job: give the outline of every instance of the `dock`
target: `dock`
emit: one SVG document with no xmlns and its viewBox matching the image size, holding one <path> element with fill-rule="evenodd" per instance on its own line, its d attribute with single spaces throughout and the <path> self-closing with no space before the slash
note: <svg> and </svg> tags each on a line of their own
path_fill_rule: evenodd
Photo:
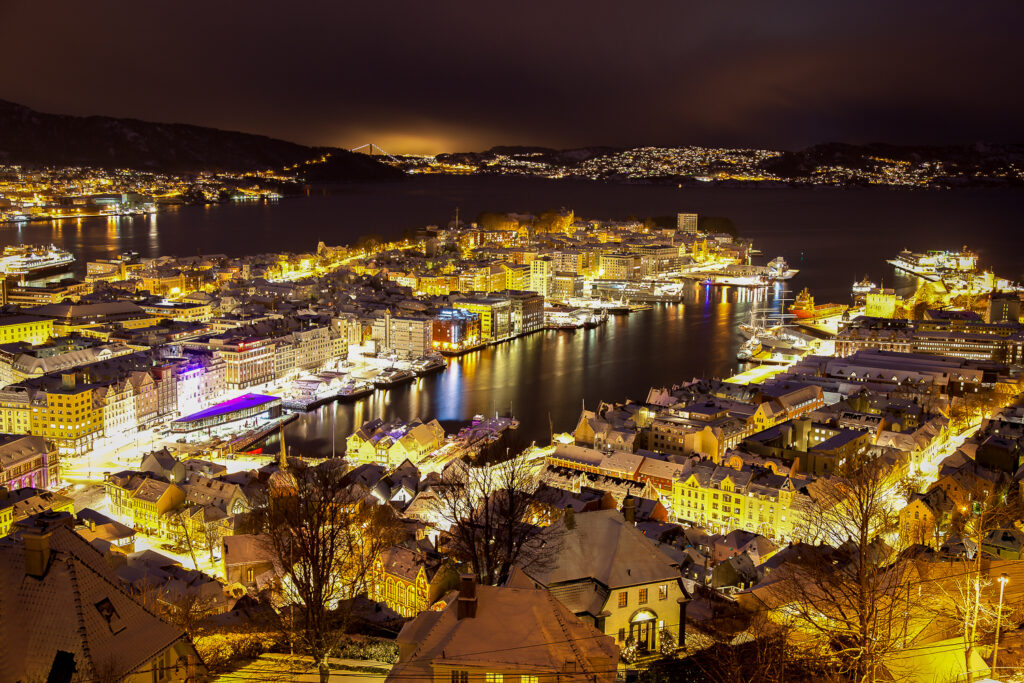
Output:
<svg viewBox="0 0 1024 683">
<path fill-rule="evenodd" d="M 225 448 L 225 452 L 236 453 L 244 451 L 290 422 L 298 418 L 298 413 L 290 413 L 244 433 L 231 439 L 227 444 Z"/>
</svg>

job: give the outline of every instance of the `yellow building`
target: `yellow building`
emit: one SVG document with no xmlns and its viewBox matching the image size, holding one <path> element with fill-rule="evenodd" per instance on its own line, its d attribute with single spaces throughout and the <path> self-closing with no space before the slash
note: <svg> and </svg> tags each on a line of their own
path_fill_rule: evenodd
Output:
<svg viewBox="0 0 1024 683">
<path fill-rule="evenodd" d="M 896 307 L 898 302 L 898 298 L 894 289 L 873 289 L 866 296 L 865 315 L 870 317 L 891 318 L 895 317 Z"/>
<path fill-rule="evenodd" d="M 381 553 L 372 567 L 368 591 L 370 599 L 386 603 L 388 607 L 404 617 L 412 617 L 428 609 L 449 591 L 458 586 L 458 574 L 451 565 L 438 559 L 429 558 L 424 554 L 402 546 L 395 546 Z"/>
<path fill-rule="evenodd" d="M 121 522 L 138 530 L 170 540 L 176 540 L 181 534 L 182 521 L 193 521 L 190 508 L 183 519 L 179 516 L 186 499 L 186 493 L 175 484 L 136 474 L 110 476 L 104 483 L 110 512 Z"/>
<path fill-rule="evenodd" d="M 9 315 L 0 317 L 0 344 L 6 344 L 16 342 L 25 342 L 35 345 L 43 344 L 53 336 L 53 319 L 27 315 Z"/>
<path fill-rule="evenodd" d="M 62 454 L 82 454 L 91 449 L 94 440 L 102 433 L 103 425 L 102 405 L 94 399 L 92 384 L 79 384 L 74 373 L 65 373 L 60 386 L 38 391 L 31 401 L 30 434 L 51 439 Z"/>
<path fill-rule="evenodd" d="M 515 291 L 520 291 L 528 288 L 530 283 L 530 265 L 503 263 L 502 267 L 505 273 L 505 284 L 504 289 Z"/>
<path fill-rule="evenodd" d="M 479 297 L 471 299 L 463 299 L 453 303 L 452 307 L 475 313 L 480 317 L 481 338 L 485 341 L 501 340 L 511 335 L 511 303 L 508 299 Z"/>
<path fill-rule="evenodd" d="M 0 537 L 7 535 L 12 524 L 33 515 L 49 510 L 74 514 L 74 503 L 72 499 L 54 492 L 29 487 L 15 490 L 9 490 L 4 487 L 0 487 Z"/>
<path fill-rule="evenodd" d="M 802 509 L 806 503 L 805 495 L 797 492 L 807 481 L 765 469 L 754 469 L 738 461 L 726 466 L 704 461 L 675 481 L 673 488 L 673 506 L 677 520 L 693 522 L 713 533 L 726 534 L 737 529 L 747 530 L 775 540 L 789 541 L 801 539 Z"/>
<path fill-rule="evenodd" d="M 0 429 L 3 433 L 14 434 L 29 434 L 31 427 L 30 391 L 26 388 L 19 386 L 11 386 L 0 391 Z"/>
<path fill-rule="evenodd" d="M 435 419 L 425 424 L 417 418 L 408 423 L 398 422 L 385 423 L 379 418 L 365 423 L 355 432 L 347 438 L 346 456 L 355 462 L 379 464 L 389 469 L 398 466 L 407 459 L 414 464 L 442 446 L 445 438 L 444 428 Z"/>
</svg>

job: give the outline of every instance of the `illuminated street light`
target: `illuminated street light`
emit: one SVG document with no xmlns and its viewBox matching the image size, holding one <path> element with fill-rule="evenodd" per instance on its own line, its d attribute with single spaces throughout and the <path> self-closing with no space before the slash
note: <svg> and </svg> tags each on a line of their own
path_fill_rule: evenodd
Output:
<svg viewBox="0 0 1024 683">
<path fill-rule="evenodd" d="M 1001 615 L 1003 600 L 1005 586 L 1009 579 L 1007 573 L 1002 573 L 998 579 L 1000 586 L 999 598 L 995 636 L 993 651 L 992 670 L 993 677 L 997 671 L 997 660 L 1001 619 Z"/>
</svg>

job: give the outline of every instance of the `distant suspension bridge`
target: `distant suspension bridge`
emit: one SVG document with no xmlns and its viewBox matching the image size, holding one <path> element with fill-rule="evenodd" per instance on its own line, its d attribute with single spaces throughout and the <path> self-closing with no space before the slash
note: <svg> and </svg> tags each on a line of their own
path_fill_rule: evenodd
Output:
<svg viewBox="0 0 1024 683">
<path fill-rule="evenodd" d="M 372 156 L 376 153 L 377 154 L 385 156 L 392 161 L 396 163 L 400 163 L 399 159 L 384 150 L 375 144 L 371 142 L 348 150 L 351 152 L 356 153 L 360 153 Z"/>
</svg>

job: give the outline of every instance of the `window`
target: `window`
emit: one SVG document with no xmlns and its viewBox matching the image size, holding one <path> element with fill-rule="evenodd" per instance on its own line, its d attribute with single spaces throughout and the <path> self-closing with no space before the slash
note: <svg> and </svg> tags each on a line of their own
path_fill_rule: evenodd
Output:
<svg viewBox="0 0 1024 683">
<path fill-rule="evenodd" d="M 618 594 L 618 607 L 622 608 L 627 607 L 628 603 L 628 593 L 624 591 Z"/>
<path fill-rule="evenodd" d="M 643 588 L 639 590 L 639 601 L 638 599 L 639 604 L 643 604 L 647 603 L 648 597 L 648 588 Z"/>
<path fill-rule="evenodd" d="M 667 584 L 663 584 L 658 587 L 659 600 L 666 600 L 668 596 L 668 588 Z"/>
<path fill-rule="evenodd" d="M 485 673 L 485 683 L 503 683 L 503 674 L 499 673 Z"/>
<path fill-rule="evenodd" d="M 533 675 L 524 675 L 526 674 L 520 676 L 521 683 L 539 683 L 539 676 Z"/>
<path fill-rule="evenodd" d="M 625 640 L 625 628 L 620 628 L 618 632 L 618 641 L 620 642 L 624 642 Z"/>
<path fill-rule="evenodd" d="M 468 671 L 464 671 L 452 670 L 451 673 L 451 683 L 468 683 Z"/>
</svg>

